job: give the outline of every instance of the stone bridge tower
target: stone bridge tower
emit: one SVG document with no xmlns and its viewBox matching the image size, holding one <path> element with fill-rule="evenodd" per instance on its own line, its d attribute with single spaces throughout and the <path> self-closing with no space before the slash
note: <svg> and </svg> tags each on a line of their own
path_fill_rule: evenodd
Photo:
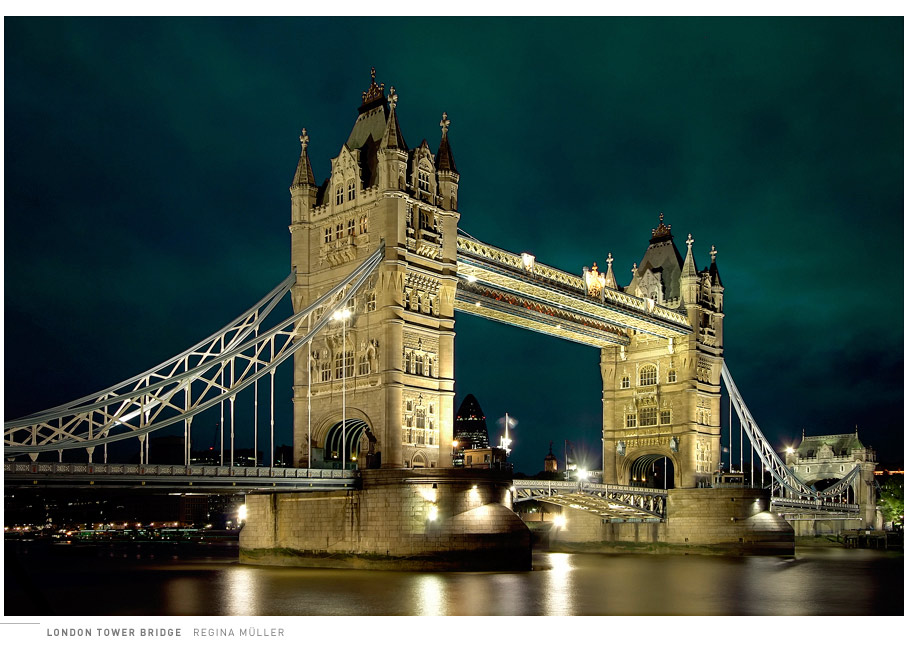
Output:
<svg viewBox="0 0 908 653">
<path fill-rule="evenodd" d="M 716 249 L 712 248 L 710 266 L 698 272 L 692 250 L 693 238 L 688 235 L 686 257 L 682 259 L 674 243 L 671 229 L 661 215 L 639 267 L 634 264 L 632 280 L 624 291 L 668 308 L 686 312 L 693 330 L 689 336 L 667 339 L 631 331 L 629 345 L 605 347 L 601 351 L 600 364 L 603 381 L 603 477 L 605 483 L 640 484 L 651 468 L 666 459 L 672 463 L 669 473 L 675 487 L 695 487 L 709 484 L 713 473 L 721 464 L 720 425 L 720 377 L 723 360 L 723 288 L 716 263 Z"/>
<path fill-rule="evenodd" d="M 456 252 L 458 175 L 447 134 L 450 121 L 442 114 L 440 143 L 434 153 L 425 139 L 414 150 L 407 147 L 397 116 L 398 97 L 393 86 L 386 96 L 383 84 L 376 84 L 374 68 L 370 86 L 364 93 L 353 128 L 331 164 L 330 176 L 317 186 L 307 151 L 308 135 L 304 129 L 301 137 L 302 151 L 291 187 L 291 261 L 297 275 L 292 297 L 297 311 L 324 295 L 383 243 L 385 258 L 375 276 L 347 306 L 353 311 L 345 324 L 335 320 L 314 339 L 310 354 L 306 346 L 296 354 L 294 366 L 294 447 L 297 466 L 339 467 L 343 458 L 363 468 L 369 468 L 450 467 L 452 462 L 453 428 L 454 298 L 456 286 Z M 346 402 L 346 421 L 342 428 L 342 400 Z M 311 376 L 311 431 L 308 393 Z M 341 453 L 344 433 L 347 441 L 346 454 Z"/>
</svg>

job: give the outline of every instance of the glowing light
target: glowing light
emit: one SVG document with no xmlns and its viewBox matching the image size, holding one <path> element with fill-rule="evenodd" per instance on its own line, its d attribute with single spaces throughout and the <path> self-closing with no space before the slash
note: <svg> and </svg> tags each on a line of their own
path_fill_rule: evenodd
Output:
<svg viewBox="0 0 908 653">
<path fill-rule="evenodd" d="M 474 283 L 477 281 L 477 277 L 476 277 L 472 275 L 468 275 L 466 278 L 469 283 Z"/>
<path fill-rule="evenodd" d="M 333 320 L 342 320 L 348 318 L 351 314 L 350 310 L 346 308 L 338 310 L 333 314 Z"/>
<path fill-rule="evenodd" d="M 438 516 L 438 507 L 434 504 L 430 506 L 427 518 L 430 521 L 435 521 Z"/>
<path fill-rule="evenodd" d="M 566 517 L 562 514 L 558 514 L 560 515 L 556 515 L 553 521 L 553 524 L 556 528 L 563 529 L 566 527 Z"/>
<path fill-rule="evenodd" d="M 585 470 L 577 470 L 576 474 L 578 480 L 583 480 L 587 478 L 589 473 Z"/>
<path fill-rule="evenodd" d="M 247 508 L 245 504 L 238 507 L 237 518 L 238 522 L 242 522 L 246 521 L 247 515 Z"/>
<path fill-rule="evenodd" d="M 786 453 L 790 454 L 794 453 L 795 449 L 792 447 L 790 446 L 786 448 Z"/>
<path fill-rule="evenodd" d="M 477 301 L 475 304 L 475 306 L 480 307 L 481 305 L 481 303 Z"/>
</svg>

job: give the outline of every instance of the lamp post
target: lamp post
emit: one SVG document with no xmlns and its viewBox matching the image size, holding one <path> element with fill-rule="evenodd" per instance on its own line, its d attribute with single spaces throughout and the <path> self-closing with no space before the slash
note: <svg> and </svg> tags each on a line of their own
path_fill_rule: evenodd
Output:
<svg viewBox="0 0 908 653">
<path fill-rule="evenodd" d="M 332 319 L 342 321 L 342 359 L 341 363 L 342 387 L 342 471 L 345 471 L 346 453 L 346 433 L 345 429 L 346 415 L 346 401 L 345 403 L 347 370 L 346 359 L 346 340 L 345 336 L 346 320 L 350 315 L 350 310 L 345 307 L 335 312 Z"/>
</svg>

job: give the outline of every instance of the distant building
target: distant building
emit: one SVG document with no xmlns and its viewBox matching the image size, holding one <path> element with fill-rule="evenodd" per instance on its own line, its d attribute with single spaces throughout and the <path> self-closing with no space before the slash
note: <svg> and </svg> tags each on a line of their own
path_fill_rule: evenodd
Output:
<svg viewBox="0 0 908 653">
<path fill-rule="evenodd" d="M 557 457 L 553 454 L 552 449 L 552 442 L 550 442 L 550 447 L 549 452 L 544 461 L 544 471 L 548 473 L 551 472 L 557 472 L 558 466 Z"/>
<path fill-rule="evenodd" d="M 479 404 L 474 395 L 468 394 L 463 401 L 456 415 L 454 425 L 454 466 L 465 466 L 464 456 L 467 450 L 480 449 L 487 450 L 489 446 L 489 437 L 485 417 Z"/>
<path fill-rule="evenodd" d="M 497 447 L 490 447 L 479 449 L 468 449 L 463 454 L 464 457 L 461 464 L 466 468 L 495 469 L 504 469 L 509 468 L 509 463 L 507 463 L 507 453 L 504 449 Z"/>
</svg>

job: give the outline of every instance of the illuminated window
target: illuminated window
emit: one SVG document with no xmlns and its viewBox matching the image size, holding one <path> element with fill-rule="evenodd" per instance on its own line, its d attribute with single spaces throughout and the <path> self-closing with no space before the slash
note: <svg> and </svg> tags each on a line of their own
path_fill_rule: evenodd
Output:
<svg viewBox="0 0 908 653">
<path fill-rule="evenodd" d="M 360 218 L 360 234 L 364 234 L 368 232 L 368 219 L 365 215 Z"/>
<path fill-rule="evenodd" d="M 352 201 L 355 197 L 355 182 L 351 180 L 348 184 L 347 191 L 347 200 Z"/>
<path fill-rule="evenodd" d="M 347 235 L 350 236 L 355 236 L 355 220 L 351 218 L 348 222 L 347 227 Z"/>
<path fill-rule="evenodd" d="M 640 426 L 642 427 L 658 425 L 658 413 L 656 407 L 645 407 L 640 410 Z"/>
<path fill-rule="evenodd" d="M 621 380 L 621 384 L 620 385 L 621 389 L 626 389 L 630 387 L 630 380 L 628 376 L 624 376 Z"/>
<path fill-rule="evenodd" d="M 342 183 L 338 183 L 336 191 L 336 204 L 339 205 L 343 204 L 344 198 L 344 191 Z"/>
<path fill-rule="evenodd" d="M 629 428 L 636 427 L 637 423 L 636 414 L 626 414 L 626 427 Z"/>
<path fill-rule="evenodd" d="M 672 383 L 676 382 L 676 371 L 671 369 L 668 373 L 668 383 Z"/>
<path fill-rule="evenodd" d="M 639 384 L 641 386 L 645 386 L 656 385 L 657 381 L 657 371 L 655 365 L 646 365 L 640 369 Z"/>
<path fill-rule="evenodd" d="M 331 240 L 332 231 L 331 227 L 326 227 L 325 230 L 324 242 L 328 244 Z"/>
<path fill-rule="evenodd" d="M 661 424 L 671 424 L 671 410 L 662 410 L 660 416 L 660 420 Z"/>
</svg>

